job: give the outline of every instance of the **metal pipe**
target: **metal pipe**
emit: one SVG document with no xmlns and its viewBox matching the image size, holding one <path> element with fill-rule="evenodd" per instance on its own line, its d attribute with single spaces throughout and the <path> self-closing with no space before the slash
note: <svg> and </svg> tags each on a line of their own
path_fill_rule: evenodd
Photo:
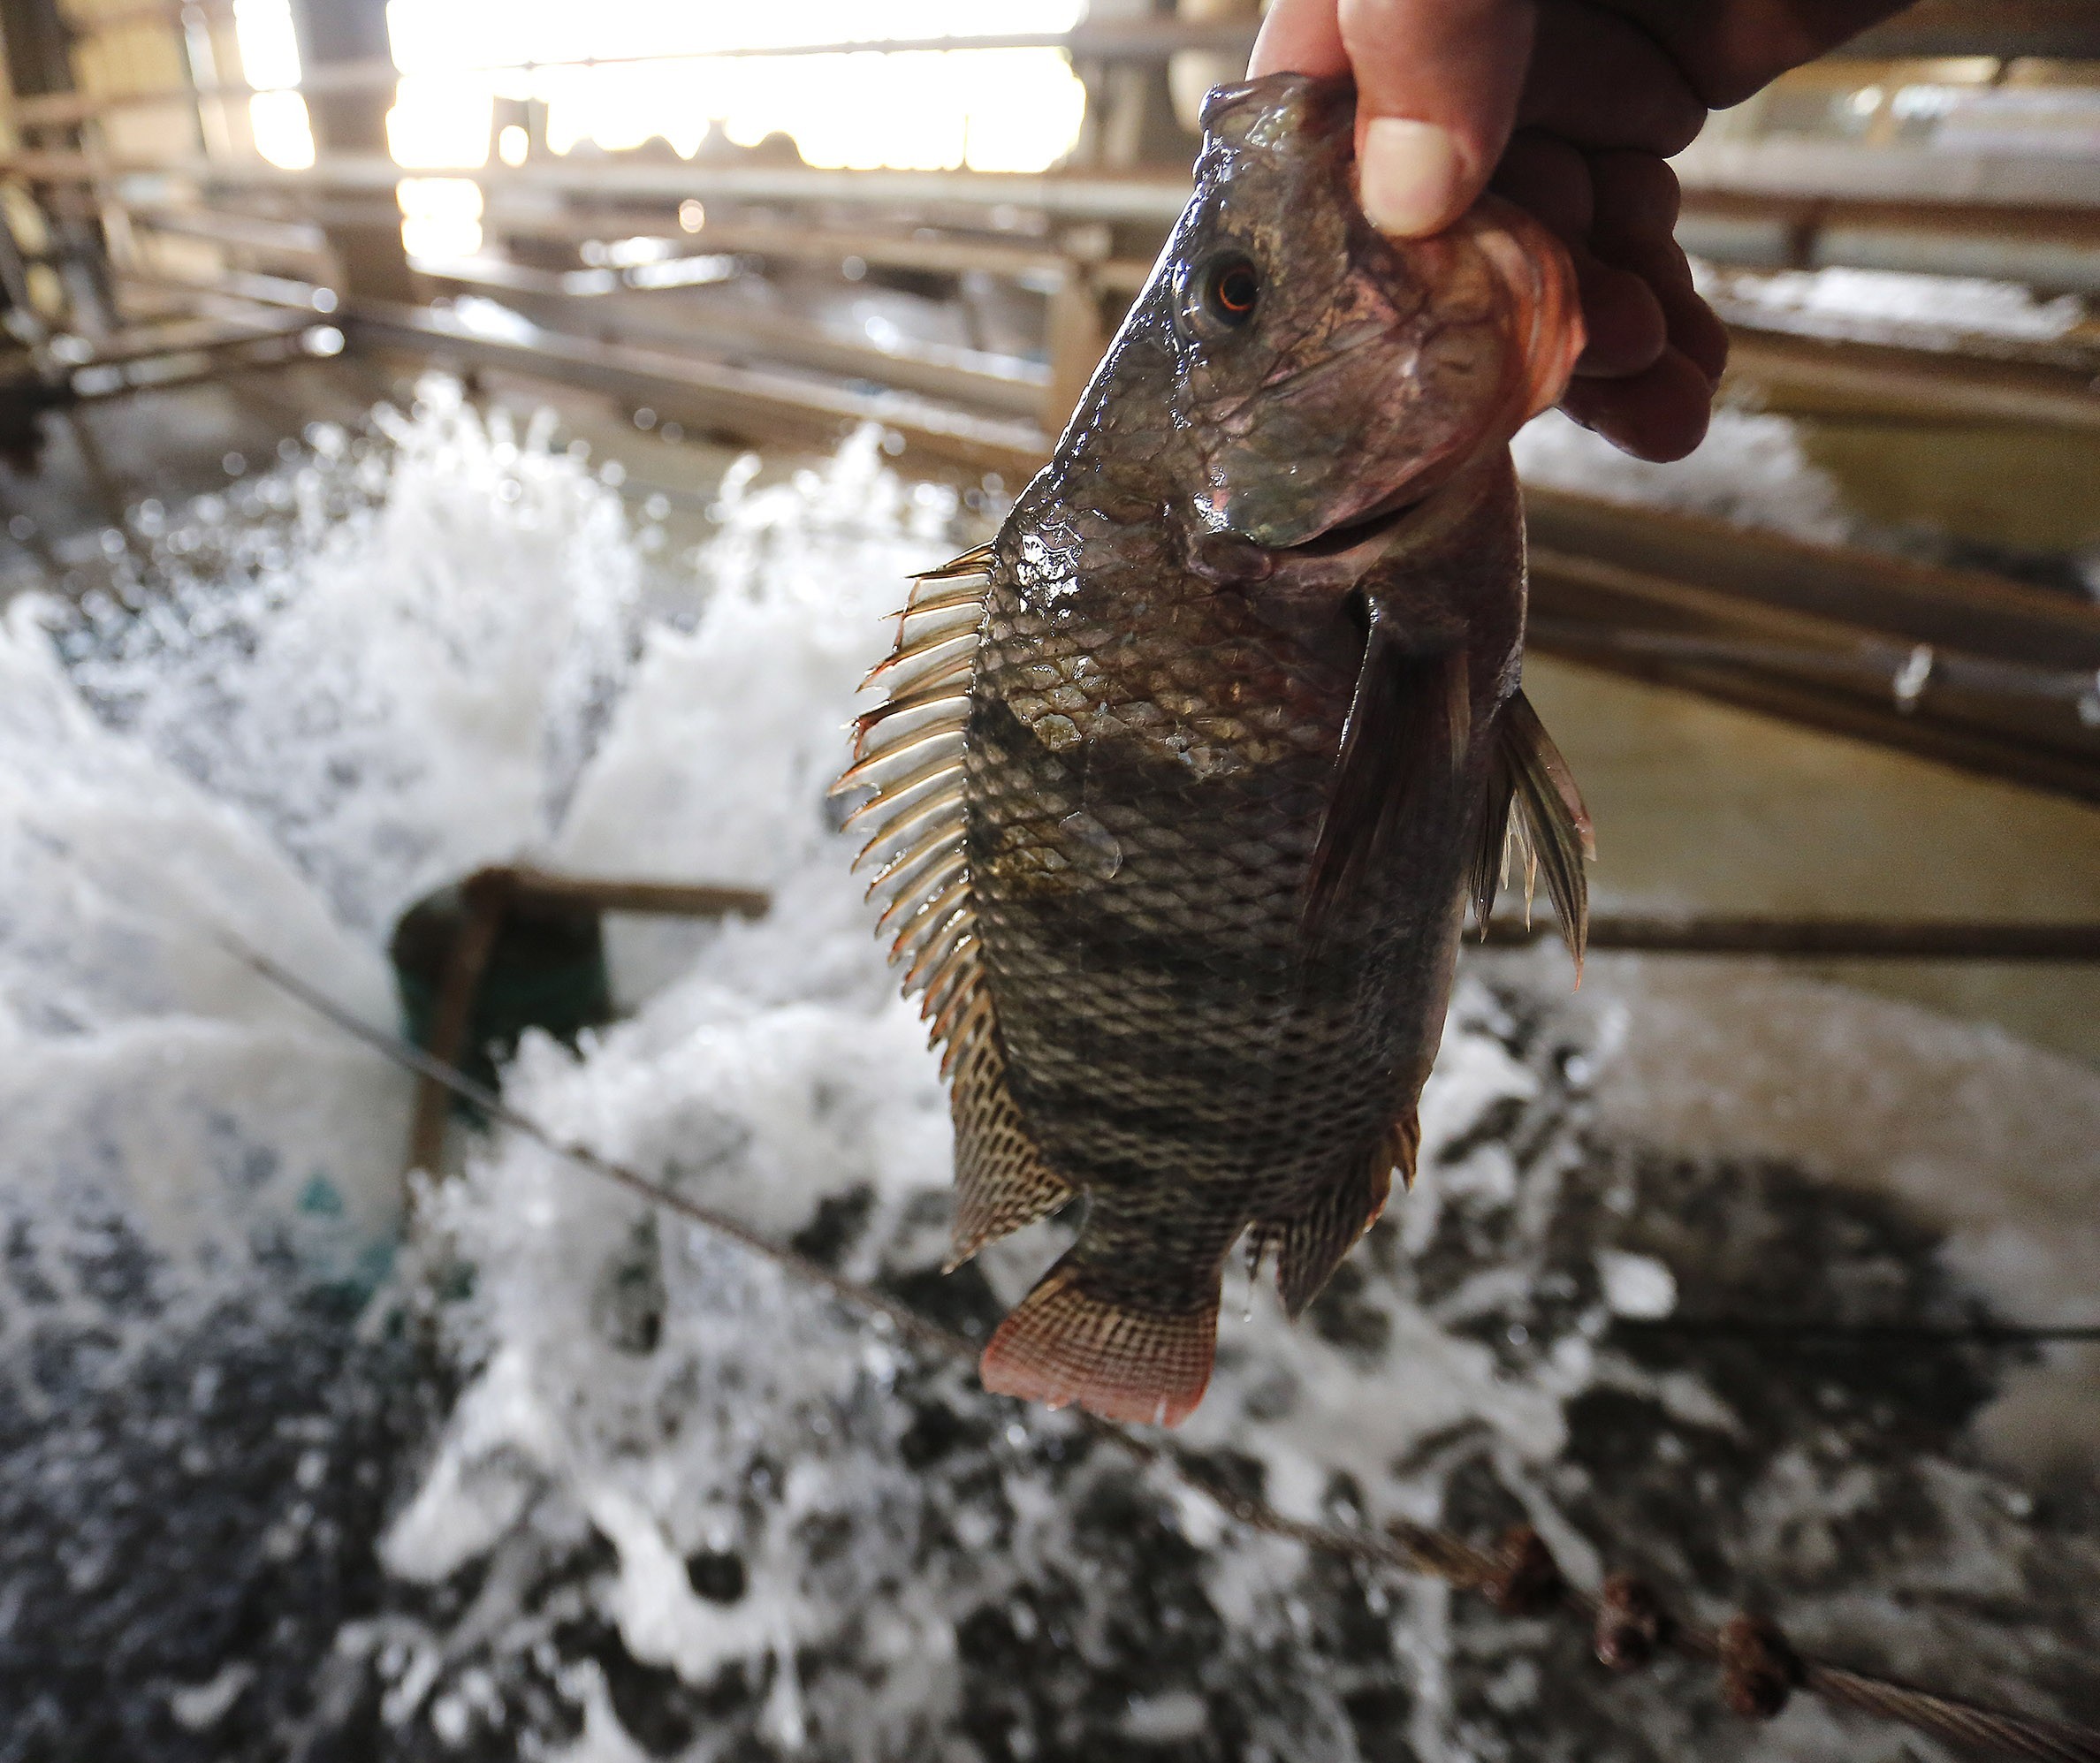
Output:
<svg viewBox="0 0 2100 1763">
<path fill-rule="evenodd" d="M 1758 385 L 1774 403 L 1789 397 L 1862 403 L 1924 421 L 1971 421 L 2046 427 L 2089 435 L 2100 434 L 2100 397 L 2091 370 L 2069 370 L 2036 362 L 1980 360 L 1950 351 L 1914 349 L 1743 326 L 1735 312 L 1723 312 L 1733 318 L 1728 378 Z"/>
<path fill-rule="evenodd" d="M 929 209 L 1011 207 L 1064 217 L 1153 223 L 1163 230 L 1177 219 L 1191 193 L 1187 177 L 873 170 L 864 171 L 694 163 L 669 166 L 608 163 L 602 161 L 550 162 L 453 172 L 409 171 L 378 155 L 325 156 L 307 170 L 286 171 L 259 161 L 240 164 L 192 158 L 178 160 L 69 153 L 21 152 L 0 157 L 0 173 L 38 181 L 93 185 L 136 178 L 153 197 L 179 180 L 202 187 L 306 192 L 325 189 L 392 194 L 405 177 L 469 178 L 488 191 L 606 197 L 674 204 L 690 196 L 745 201 L 830 202 L 922 213 Z"/>
<path fill-rule="evenodd" d="M 1705 518 L 1527 485 L 1525 500 L 1537 570 L 1604 590 L 1667 602 L 1709 612 L 1733 602 L 1791 619 L 1820 621 L 1822 635 L 1875 633 L 2047 670 L 2100 668 L 2100 607 L 1975 571 L 1934 566 L 1860 551 L 1819 545 Z"/>
<path fill-rule="evenodd" d="M 1860 639 L 1849 649 L 1760 642 L 1668 631 L 1624 628 L 1548 616 L 1530 619 L 1526 633 L 1563 653 L 1595 646 L 1694 662 L 1709 662 L 1784 672 L 1828 673 L 1871 683 L 1904 709 L 1914 708 L 1929 687 L 1941 686 L 2060 704 L 2067 713 L 2100 703 L 2100 673 L 2044 669 L 1936 650 L 1933 646 Z"/>
<path fill-rule="evenodd" d="M 471 261 L 454 264 L 418 263 L 418 270 L 437 280 L 499 291 L 535 323 L 575 297 L 593 298 L 590 329 L 606 342 L 676 350 L 723 360 L 749 361 L 753 356 L 1023 416 L 1036 414 L 1050 381 L 1049 369 L 1025 359 L 910 341 L 887 346 L 837 334 L 823 327 L 733 303 L 681 299 L 666 304 L 609 271 L 582 271 L 607 277 L 602 292 L 581 297 L 564 285 L 568 275 Z"/>
<path fill-rule="evenodd" d="M 1777 135 L 1748 141 L 1702 137 L 1671 163 L 1686 192 L 1713 189 L 1792 197 L 1829 197 L 1866 201 L 1956 201 L 1972 205 L 2080 209 L 2100 207 L 2100 158 L 1956 151 L 1905 145 L 1869 146 L 1822 137 Z"/>
<path fill-rule="evenodd" d="M 1686 190 L 1677 228 L 1678 241 L 1691 255 L 1721 264 L 1772 270 L 1846 266 L 1927 274 L 1986 277 L 2055 290 L 2100 293 L 2100 215 L 2076 207 L 1977 205 L 1951 200 L 1936 201 L 1859 201 L 1784 195 L 1715 186 Z"/>
<path fill-rule="evenodd" d="M 666 399 L 686 395 L 720 431 L 785 437 L 829 445 L 845 427 L 872 421 L 945 460 L 1026 476 L 1047 456 L 1051 439 L 1034 423 L 977 414 L 907 392 L 866 392 L 810 377 L 542 331 L 529 341 L 479 335 L 451 313 L 384 302 L 350 301 L 339 318 L 347 330 L 382 341 L 404 342 L 422 350 L 563 379 L 662 407 Z"/>
</svg>

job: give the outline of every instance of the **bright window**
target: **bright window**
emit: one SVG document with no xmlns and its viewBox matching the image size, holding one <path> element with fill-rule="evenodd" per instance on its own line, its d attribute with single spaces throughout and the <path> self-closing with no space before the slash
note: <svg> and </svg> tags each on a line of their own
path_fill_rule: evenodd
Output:
<svg viewBox="0 0 2100 1763">
<path fill-rule="evenodd" d="M 689 156 L 714 127 L 736 146 L 751 147 L 776 132 L 791 136 L 805 160 L 824 166 L 1042 171 L 1069 148 L 1080 125 L 1084 95 L 1063 55 L 1050 49 L 717 58 L 723 49 L 1063 30 L 1077 22 L 1081 0 L 773 0 L 763 6 L 654 0 L 392 0 L 388 14 L 396 62 L 405 75 L 389 130 L 397 161 L 421 168 L 471 168 L 487 163 L 492 97 L 543 99 L 549 105 L 548 144 L 561 153 L 585 141 L 609 150 L 633 148 L 655 135 Z M 515 68 L 515 64 L 575 61 L 596 57 L 614 65 Z M 620 64 L 638 56 L 681 58 Z"/>
<path fill-rule="evenodd" d="M 250 125 L 256 150 L 268 162 L 287 169 L 305 169 L 315 162 L 315 147 L 305 99 L 293 88 L 301 80 L 301 60 L 288 0 L 235 0 L 234 21 L 243 80 L 259 90 L 249 101 Z"/>
</svg>

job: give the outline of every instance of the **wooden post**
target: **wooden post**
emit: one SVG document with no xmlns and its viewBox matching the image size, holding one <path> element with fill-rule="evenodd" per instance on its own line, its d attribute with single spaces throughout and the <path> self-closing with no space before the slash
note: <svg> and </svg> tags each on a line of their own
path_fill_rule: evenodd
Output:
<svg viewBox="0 0 2100 1763">
<path fill-rule="evenodd" d="M 105 246 L 90 189 L 69 184 L 31 186 L 49 236 L 49 253 L 65 291 L 70 324 L 98 340 L 115 329 L 115 314 Z M 54 0 L 0 0 L 0 38 L 4 38 L 9 80 L 16 99 L 34 99 L 74 92 L 76 85 L 71 57 L 72 34 Z M 25 133 L 41 136 L 37 147 L 78 151 L 82 148 L 81 129 L 71 124 L 57 127 L 25 125 Z"/>
<path fill-rule="evenodd" d="M 1047 335 L 1052 376 L 1044 398 L 1042 425 L 1046 435 L 1060 435 L 1100 361 L 1108 340 L 1102 316 L 1100 291 L 1096 281 L 1097 267 L 1107 259 L 1112 241 L 1108 227 L 1092 224 L 1069 229 L 1062 237 L 1063 265 L 1057 288 L 1049 300 Z"/>
<path fill-rule="evenodd" d="M 391 56 L 384 0 L 293 0 L 293 10 L 304 76 L 341 64 L 386 61 Z M 324 229 L 340 266 L 343 293 L 352 298 L 413 303 L 420 298 L 402 245 L 399 222 L 331 221 Z M 389 87 L 310 93 L 306 97 L 317 158 L 336 155 L 387 156 L 385 119 L 394 92 Z"/>
<path fill-rule="evenodd" d="M 460 1066 L 481 984 L 509 906 L 513 879 L 507 870 L 480 870 L 460 885 L 465 908 L 457 935 L 449 951 L 432 1021 L 428 1050 L 433 1058 L 456 1069 Z M 452 1096 L 446 1089 L 427 1075 L 418 1077 L 407 1168 L 439 1176 Z"/>
<path fill-rule="evenodd" d="M 439 971 L 438 992 L 427 1033 L 426 1052 L 455 1070 L 469 1060 L 477 1005 L 505 928 L 529 927 L 536 908 L 594 914 L 613 911 L 697 917 L 762 916 L 771 908 L 769 893 L 748 888 L 565 876 L 523 867 L 498 867 L 479 870 L 459 884 L 460 913 Z M 418 1077 L 406 1168 L 439 1176 L 453 1098 L 448 1089 L 428 1076 Z M 405 961 L 398 932 L 394 956 L 398 968 Z"/>
</svg>

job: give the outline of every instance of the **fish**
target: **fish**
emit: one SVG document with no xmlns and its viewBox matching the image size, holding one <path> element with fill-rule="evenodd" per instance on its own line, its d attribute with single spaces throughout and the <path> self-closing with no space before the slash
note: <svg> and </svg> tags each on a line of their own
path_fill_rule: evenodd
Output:
<svg viewBox="0 0 2100 1763">
<path fill-rule="evenodd" d="M 1234 1246 L 1274 1261 L 1279 1297 L 1296 1318 L 1415 1170 L 1419 1098 L 1440 1043 L 1467 903 L 1484 925 L 1515 854 L 1544 882 L 1580 969 L 1593 834 L 1572 776 L 1519 688 L 1526 598 L 1522 513 L 1507 440 L 1560 396 L 1583 341 L 1571 270 L 1558 245 L 1523 213 L 1490 197 L 1438 236 L 1393 241 L 1370 227 L 1353 194 L 1353 93 L 1346 82 L 1276 74 L 1211 93 L 1192 197 L 1053 452 L 990 542 L 914 579 L 892 650 L 866 682 L 887 696 L 853 725 L 854 761 L 839 781 L 891 954 L 940 1046 L 955 1139 L 951 1271 L 993 1240 L 1084 1200 L 1077 1239 L 992 1335 L 979 1365 L 986 1389 L 1119 1420 L 1176 1425 L 1197 1408 L 1211 1379 L 1222 1273 Z"/>
</svg>

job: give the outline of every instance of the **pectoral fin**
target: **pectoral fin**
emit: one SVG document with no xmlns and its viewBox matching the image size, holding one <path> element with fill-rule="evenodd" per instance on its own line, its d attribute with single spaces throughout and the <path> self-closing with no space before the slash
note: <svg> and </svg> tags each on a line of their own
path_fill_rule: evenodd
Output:
<svg viewBox="0 0 2100 1763">
<path fill-rule="evenodd" d="M 1471 871 L 1471 888 L 1480 923 L 1486 925 L 1503 881 L 1511 832 L 1511 809 L 1517 809 L 1516 834 L 1543 874 L 1562 934 L 1576 961 L 1579 976 L 1586 945 L 1587 899 L 1586 863 L 1595 856 L 1591 821 L 1570 769 L 1521 690 L 1511 697 L 1498 718 L 1479 842 Z"/>
<path fill-rule="evenodd" d="M 1307 934 L 1318 940 L 1363 882 L 1383 870 L 1406 835 L 1407 827 L 1463 767 L 1470 733 L 1470 695 L 1466 653 L 1455 647 L 1426 653 L 1406 643 L 1395 617 L 1373 600 L 1365 651 L 1311 868 L 1302 921 Z"/>
</svg>

